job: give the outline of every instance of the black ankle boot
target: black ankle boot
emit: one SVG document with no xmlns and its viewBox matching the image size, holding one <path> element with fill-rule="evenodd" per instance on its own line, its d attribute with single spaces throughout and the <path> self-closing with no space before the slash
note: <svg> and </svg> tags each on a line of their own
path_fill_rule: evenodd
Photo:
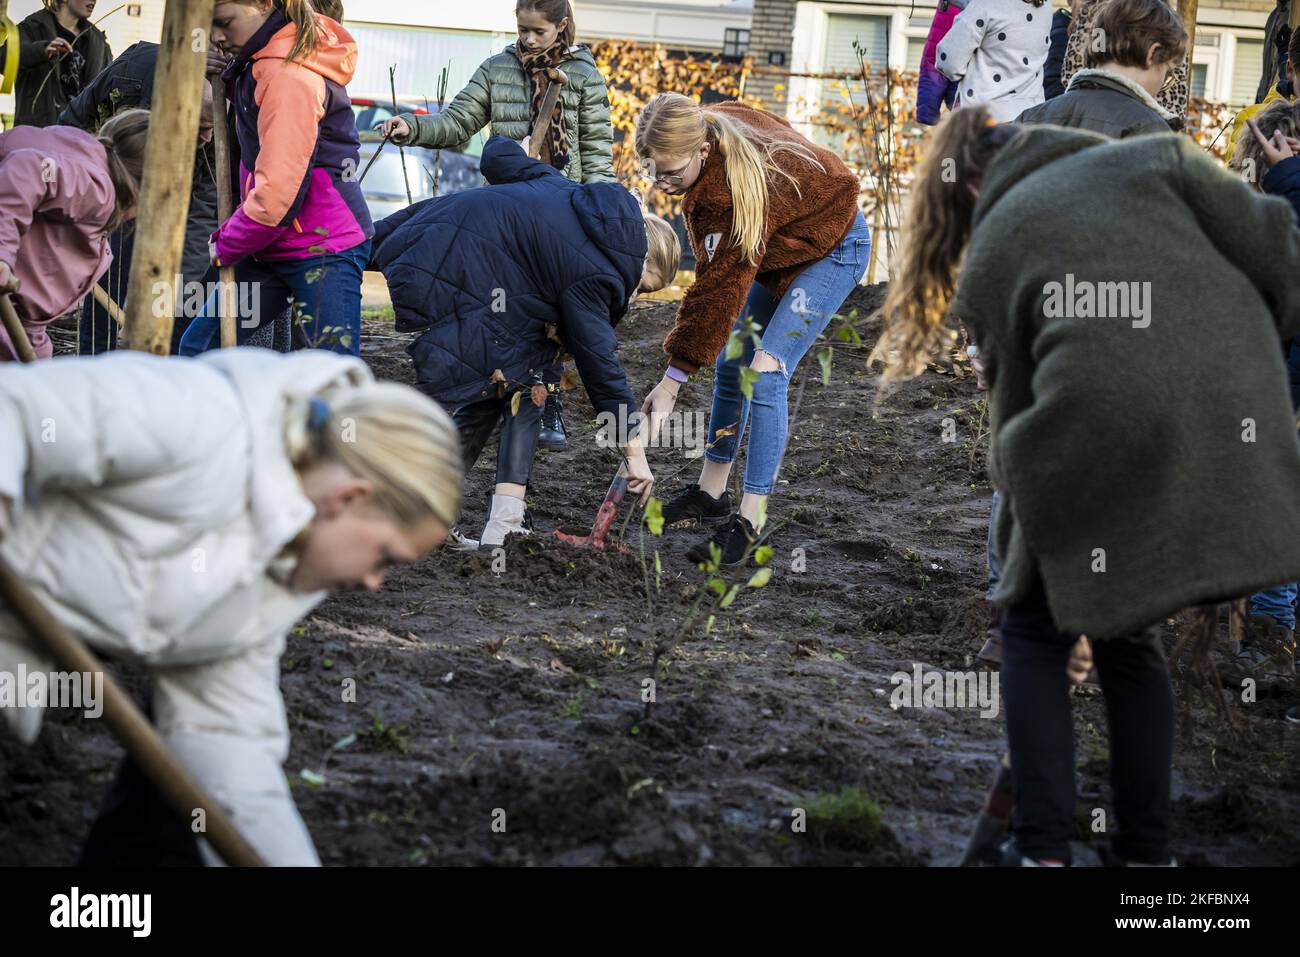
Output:
<svg viewBox="0 0 1300 957">
<path fill-rule="evenodd" d="M 556 394 L 548 394 L 540 419 L 539 436 L 538 444 L 541 448 L 553 451 L 563 451 L 567 449 L 567 437 L 562 417 L 562 407 L 560 397 Z"/>
</svg>

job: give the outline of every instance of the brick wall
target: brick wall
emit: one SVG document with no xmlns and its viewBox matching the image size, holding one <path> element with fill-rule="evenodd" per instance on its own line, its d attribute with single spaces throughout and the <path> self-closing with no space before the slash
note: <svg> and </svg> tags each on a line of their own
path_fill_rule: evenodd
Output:
<svg viewBox="0 0 1300 957">
<path fill-rule="evenodd" d="M 756 67 L 768 67 L 768 55 L 771 50 L 784 53 L 786 69 L 790 66 L 792 37 L 794 22 L 796 0 L 754 0 L 754 7 L 749 46 L 749 53 Z M 746 84 L 746 93 L 761 97 L 770 108 L 783 112 L 788 91 L 788 81 L 768 76 L 752 76 Z M 787 88 L 777 93 L 773 88 L 776 83 L 783 83 Z"/>
</svg>

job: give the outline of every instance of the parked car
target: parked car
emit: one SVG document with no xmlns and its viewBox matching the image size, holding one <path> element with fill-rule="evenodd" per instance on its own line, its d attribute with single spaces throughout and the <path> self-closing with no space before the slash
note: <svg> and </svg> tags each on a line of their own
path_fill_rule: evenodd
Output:
<svg viewBox="0 0 1300 957">
<path fill-rule="evenodd" d="M 437 108 L 399 101 L 395 113 L 391 98 L 353 96 L 352 104 L 360 141 L 360 173 L 365 172 L 361 187 L 372 219 L 378 221 L 406 207 L 409 203 L 474 188 L 482 184 L 477 157 L 463 147 L 435 150 L 409 146 L 399 150 L 395 143 L 387 144 L 373 166 L 369 165 L 380 145 L 383 136 L 373 128 L 397 113 L 427 114 L 436 112 Z M 437 182 L 436 194 L 434 190 L 435 177 Z"/>
</svg>

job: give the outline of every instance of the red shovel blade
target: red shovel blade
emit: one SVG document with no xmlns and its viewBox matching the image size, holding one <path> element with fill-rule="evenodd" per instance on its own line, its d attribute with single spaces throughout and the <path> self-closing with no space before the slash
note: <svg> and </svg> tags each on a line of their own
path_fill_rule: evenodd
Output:
<svg viewBox="0 0 1300 957">
<path fill-rule="evenodd" d="M 590 533 L 585 535 L 568 533 L 556 528 L 552 535 L 568 544 L 580 547 L 589 546 L 601 549 L 606 547 L 605 539 L 618 513 L 619 506 L 627 491 L 628 483 L 621 467 L 609 488 L 597 514 Z M 625 547 L 620 543 L 617 547 L 621 548 Z"/>
</svg>

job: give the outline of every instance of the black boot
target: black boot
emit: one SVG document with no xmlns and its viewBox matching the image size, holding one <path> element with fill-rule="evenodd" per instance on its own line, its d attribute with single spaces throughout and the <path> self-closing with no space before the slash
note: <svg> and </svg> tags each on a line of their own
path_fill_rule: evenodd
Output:
<svg viewBox="0 0 1300 957">
<path fill-rule="evenodd" d="M 550 393 L 547 397 L 540 419 L 539 437 L 538 444 L 541 448 L 552 451 L 563 451 L 567 449 L 567 437 L 562 417 L 562 407 L 560 398 L 558 394 Z"/>
</svg>

